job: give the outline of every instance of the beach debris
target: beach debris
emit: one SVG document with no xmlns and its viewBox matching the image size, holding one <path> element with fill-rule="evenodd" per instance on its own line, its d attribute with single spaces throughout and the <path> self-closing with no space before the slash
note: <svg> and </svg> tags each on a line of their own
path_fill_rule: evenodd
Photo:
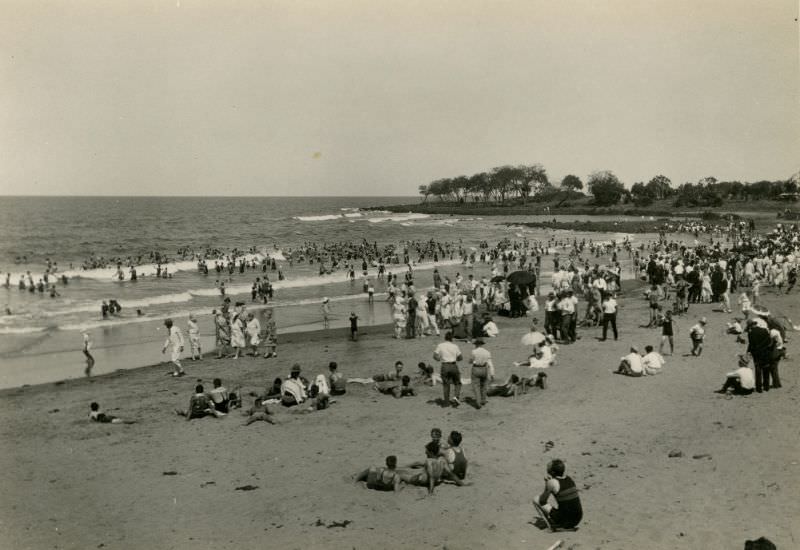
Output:
<svg viewBox="0 0 800 550">
<path fill-rule="evenodd" d="M 610 464 L 606 467 L 611 468 L 618 468 L 618 465 L 616 464 Z"/>
<path fill-rule="evenodd" d="M 162 475 L 167 476 L 173 476 L 178 475 L 178 472 L 176 471 L 164 471 L 162 474 Z"/>
<path fill-rule="evenodd" d="M 215 481 L 208 481 L 201 484 L 200 487 L 203 488 L 210 485 L 216 485 Z"/>
<path fill-rule="evenodd" d="M 258 489 L 260 487 L 252 485 L 248 484 L 249 485 L 245 485 L 238 487 L 236 487 L 235 490 L 240 491 L 250 491 Z"/>
<path fill-rule="evenodd" d="M 580 453 L 582 454 L 580 455 L 585 456 L 589 456 L 593 453 L 586 451 L 584 451 Z"/>
<path fill-rule="evenodd" d="M 712 458 L 710 454 L 706 453 L 699 453 L 701 454 L 696 454 L 691 457 L 694 459 L 701 459 L 706 458 L 710 459 Z"/>
<path fill-rule="evenodd" d="M 673 458 L 683 457 L 683 452 L 680 450 L 672 450 L 668 453 L 668 457 Z"/>
<path fill-rule="evenodd" d="M 60 412 L 60 409 L 56 408 L 57 409 L 53 409 L 49 411 L 47 412 L 49 413 L 56 413 Z"/>
<path fill-rule="evenodd" d="M 548 441 L 545 443 L 545 447 L 544 452 L 547 452 L 551 450 L 554 446 L 555 445 L 553 441 Z"/>
</svg>

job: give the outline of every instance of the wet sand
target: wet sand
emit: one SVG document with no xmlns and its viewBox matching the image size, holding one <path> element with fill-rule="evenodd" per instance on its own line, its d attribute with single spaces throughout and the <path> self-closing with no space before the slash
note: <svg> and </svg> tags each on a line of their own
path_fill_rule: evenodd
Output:
<svg viewBox="0 0 800 550">
<path fill-rule="evenodd" d="M 800 431 L 794 333 L 781 369 L 783 389 L 731 400 L 715 393 L 743 347 L 724 331 L 728 316 L 715 305 L 695 305 L 676 325 L 676 352 L 659 376 L 635 379 L 610 374 L 630 345 L 658 344 L 659 331 L 640 327 L 647 319 L 646 304 L 638 290 L 621 299 L 620 341 L 598 342 L 599 328 L 579 330 L 580 341 L 560 348 L 558 365 L 549 370 L 549 388 L 514 399 L 492 398 L 486 408 L 441 408 L 434 403 L 442 389 L 422 386 L 417 397 L 396 400 L 354 383 L 329 410 L 307 414 L 278 413 L 276 426 L 260 422 L 244 428 L 239 411 L 221 419 L 182 420 L 172 410 L 186 405 L 198 379 L 208 387 L 216 375 L 229 387 L 260 392 L 275 376 L 286 376 L 293 362 L 300 362 L 307 377 L 327 371 L 327 362 L 337 360 L 341 372 L 352 377 L 387 371 L 398 358 L 412 371 L 418 361 L 429 361 L 438 339 L 393 340 L 388 325 L 365 328 L 358 342 L 348 341 L 345 329 L 282 336 L 278 359 L 255 359 L 186 361 L 187 377 L 172 380 L 165 364 L 63 382 L 0 391 L 2 450 L 0 454 L 0 548 L 71 548 L 526 548 L 545 549 L 561 538 L 564 549 L 742 548 L 746 539 L 766 536 L 783 549 L 800 544 Z M 430 497 L 423 488 L 407 487 L 398 494 L 369 491 L 351 482 L 350 475 L 395 453 L 402 464 L 421 459 L 431 427 L 463 432 L 470 487 L 442 486 Z M 549 533 L 534 526 L 531 500 L 541 491 L 547 460 L 562 457 L 580 490 L 586 516 L 577 532 Z M 488 343 L 501 380 L 528 351 L 518 343 L 530 320 L 497 318 L 502 334 Z M 688 329 L 702 315 L 710 319 L 702 358 L 685 357 L 690 348 Z M 108 413 L 140 421 L 132 426 L 89 423 L 88 404 L 97 399 Z M 773 309 L 800 320 L 800 299 L 766 293 L 762 300 Z M 473 346 L 461 342 L 465 354 Z"/>
</svg>

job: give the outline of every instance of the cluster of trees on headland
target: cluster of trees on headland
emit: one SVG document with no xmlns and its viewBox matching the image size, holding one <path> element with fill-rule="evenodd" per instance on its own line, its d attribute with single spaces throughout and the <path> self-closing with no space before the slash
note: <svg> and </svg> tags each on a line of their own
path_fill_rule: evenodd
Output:
<svg viewBox="0 0 800 550">
<path fill-rule="evenodd" d="M 610 206 L 623 202 L 645 207 L 658 200 L 672 199 L 675 207 L 719 207 L 727 200 L 776 200 L 784 198 L 798 199 L 798 174 L 786 180 L 745 183 L 737 181 L 719 181 L 713 177 L 705 177 L 694 183 L 688 182 L 677 186 L 666 176 L 658 175 L 646 182 L 636 182 L 628 190 L 612 171 L 600 171 L 590 174 L 585 184 L 577 175 L 567 175 L 558 183 L 551 182 L 544 167 L 540 164 L 533 165 L 501 166 L 474 175 L 439 179 L 418 187 L 424 203 L 432 198 L 444 202 L 478 202 L 504 204 L 508 201 L 521 202 L 524 206 L 528 201 L 545 202 L 581 197 L 585 188 L 593 197 L 592 204 L 599 206 Z"/>
</svg>

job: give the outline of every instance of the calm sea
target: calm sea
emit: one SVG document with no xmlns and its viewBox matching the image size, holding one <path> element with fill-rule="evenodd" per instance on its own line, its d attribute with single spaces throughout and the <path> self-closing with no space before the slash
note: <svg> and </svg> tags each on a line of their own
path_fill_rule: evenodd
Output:
<svg viewBox="0 0 800 550">
<path fill-rule="evenodd" d="M 181 258 L 178 251 L 237 250 L 257 259 L 269 254 L 287 279 L 278 282 L 276 270 L 267 272 L 275 288 L 274 306 L 280 331 L 318 328 L 320 297 L 331 296 L 339 322 L 343 325 L 351 309 L 359 310 L 364 324 L 388 321 L 388 307 L 366 310 L 360 281 L 351 284 L 341 271 L 321 278 L 317 265 L 287 262 L 288 252 L 309 243 L 360 242 L 363 238 L 382 246 L 407 241 L 436 239 L 469 248 L 484 240 L 494 244 L 503 238 L 545 240 L 559 235 L 509 227 L 505 223 L 535 218 L 478 218 L 366 211 L 366 207 L 414 202 L 419 198 L 393 197 L 214 198 L 7 197 L 0 201 L 0 270 L 4 283 L 8 272 L 11 287 L 0 289 L 0 355 L 0 387 L 59 379 L 82 374 L 81 332 L 90 332 L 98 359 L 97 373 L 158 362 L 163 319 L 172 316 L 183 330 L 189 313 L 198 315 L 210 346 L 210 310 L 221 302 L 216 280 L 224 280 L 230 296 L 249 303 L 250 286 L 261 271 L 219 275 L 212 269 L 208 275 L 200 274 L 191 256 Z M 125 280 L 119 281 L 114 261 L 106 267 L 83 269 L 89 260 L 137 257 L 141 256 L 146 260 L 137 266 L 138 281 L 130 281 L 128 268 L 123 269 Z M 48 261 L 58 269 L 49 278 L 59 294 L 19 289 L 18 281 L 29 271 L 35 283 L 42 278 Z M 154 252 L 167 256 L 171 279 L 155 278 L 156 264 L 147 260 Z M 100 314 L 101 301 L 115 298 L 123 307 L 120 315 L 104 321 Z M 464 271 L 457 257 L 440 259 L 440 271 Z M 432 265 L 419 266 L 418 287 L 430 287 Z M 388 266 L 389 271 L 404 271 L 404 266 Z M 587 235 L 595 239 L 622 237 Z M 67 285 L 60 282 L 61 275 L 67 275 Z M 378 283 L 377 293 L 385 289 Z"/>
</svg>

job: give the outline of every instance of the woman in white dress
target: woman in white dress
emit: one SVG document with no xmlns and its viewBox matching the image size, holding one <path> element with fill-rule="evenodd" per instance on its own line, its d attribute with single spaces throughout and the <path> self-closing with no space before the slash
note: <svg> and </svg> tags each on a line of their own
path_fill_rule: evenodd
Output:
<svg viewBox="0 0 800 550">
<path fill-rule="evenodd" d="M 240 314 L 236 312 L 231 322 L 231 344 L 235 351 L 234 359 L 239 358 L 241 349 L 245 347 L 244 324 Z"/>
</svg>

